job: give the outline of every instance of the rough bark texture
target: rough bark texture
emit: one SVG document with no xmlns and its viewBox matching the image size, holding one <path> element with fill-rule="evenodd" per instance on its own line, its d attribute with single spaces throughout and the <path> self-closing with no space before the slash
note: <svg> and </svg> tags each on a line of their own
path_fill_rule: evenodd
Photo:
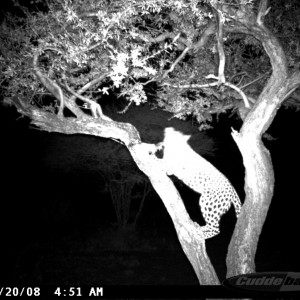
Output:
<svg viewBox="0 0 300 300">
<path fill-rule="evenodd" d="M 299 72 L 289 75 L 288 72 L 285 54 L 279 42 L 263 24 L 263 19 L 266 14 L 267 8 L 266 1 L 263 0 L 258 15 L 256 19 L 251 16 L 242 18 L 238 20 L 239 25 L 230 28 L 229 31 L 235 31 L 242 32 L 253 35 L 262 42 L 263 46 L 269 57 L 272 66 L 273 72 L 266 86 L 262 92 L 254 106 L 247 116 L 239 133 L 233 132 L 233 137 L 237 144 L 242 154 L 245 168 L 245 190 L 246 196 L 242 211 L 237 223 L 229 246 L 227 258 L 227 277 L 253 272 L 255 271 L 255 265 L 254 260 L 258 242 L 267 213 L 272 199 L 274 187 L 274 175 L 272 163 L 269 151 L 264 146 L 261 139 L 263 133 L 268 129 L 287 94 L 296 86 L 300 84 L 300 79 Z"/>
<path fill-rule="evenodd" d="M 227 258 L 227 277 L 254 272 L 255 272 L 255 266 L 254 259 L 260 234 L 272 199 L 274 186 L 274 177 L 272 164 L 270 154 L 259 139 L 253 135 L 252 136 L 233 133 L 234 138 L 242 154 L 246 171 L 245 182 L 245 186 L 246 198 L 239 218 L 237 222 L 235 230 L 230 243 Z"/>
</svg>

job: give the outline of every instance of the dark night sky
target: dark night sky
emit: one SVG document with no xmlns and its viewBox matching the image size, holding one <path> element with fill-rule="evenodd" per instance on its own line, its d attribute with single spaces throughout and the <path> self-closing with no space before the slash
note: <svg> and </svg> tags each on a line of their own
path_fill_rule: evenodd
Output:
<svg viewBox="0 0 300 300">
<path fill-rule="evenodd" d="M 2 204 L 1 215 L 1 234 L 3 242 L 4 260 L 13 264 L 13 257 L 16 247 L 19 251 L 23 246 L 32 243 L 41 243 L 48 239 L 68 236 L 78 232 L 88 237 L 90 233 L 110 222 L 114 222 L 114 213 L 111 201 L 100 197 L 93 189 L 97 184 L 97 179 L 89 177 L 85 171 L 77 171 L 68 176 L 51 173 L 45 164 L 44 155 L 51 156 L 51 141 L 56 140 L 57 134 L 47 133 L 30 129 L 28 119 L 19 117 L 13 108 L 5 109 L 1 108 L 1 158 L 2 162 L 1 172 Z M 257 269 L 262 271 L 270 269 L 270 265 L 264 265 L 268 260 L 270 256 L 274 256 L 288 271 L 298 271 L 300 266 L 298 253 L 300 249 L 297 245 L 299 212 L 298 207 L 298 178 L 295 174 L 299 169 L 299 147 L 297 140 L 300 121 L 299 114 L 292 111 L 281 109 L 268 132 L 277 140 L 265 142 L 271 152 L 276 176 L 275 193 L 263 231 L 257 257 L 258 264 Z M 243 193 L 242 167 L 238 165 L 237 152 L 232 152 L 227 144 L 234 145 L 230 139 L 230 124 L 222 123 L 209 135 L 218 137 L 222 141 L 216 156 L 212 158 L 212 162 L 228 176 L 240 194 Z M 160 222 L 158 226 L 169 228 L 175 237 L 170 220 L 159 199 L 152 202 L 148 201 L 144 212 L 142 224 L 151 231 L 153 223 Z M 57 215 L 49 203 L 58 197 L 71 199 L 71 213 L 65 212 L 61 217 L 59 209 Z M 226 234 L 207 241 L 208 253 L 213 253 L 217 247 L 228 242 L 230 235 Z M 221 263 L 219 258 L 212 257 L 212 262 Z M 170 238 L 168 230 L 165 239 Z M 272 270 L 277 270 L 274 262 Z M 227 216 L 228 223 L 233 223 Z M 163 220 L 159 221 L 158 214 Z M 47 208 L 50 212 L 47 216 Z"/>
</svg>

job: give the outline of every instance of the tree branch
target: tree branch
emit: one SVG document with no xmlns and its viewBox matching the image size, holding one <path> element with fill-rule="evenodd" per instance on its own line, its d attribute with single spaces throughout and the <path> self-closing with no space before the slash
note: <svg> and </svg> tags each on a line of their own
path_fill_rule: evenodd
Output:
<svg viewBox="0 0 300 300">
<path fill-rule="evenodd" d="M 216 27 L 215 23 L 211 22 L 208 26 L 204 31 L 199 41 L 194 44 L 192 48 L 193 48 L 196 53 L 199 49 L 204 47 L 208 41 L 210 36 L 216 33 Z"/>
<path fill-rule="evenodd" d="M 165 71 L 162 77 L 162 79 L 166 78 L 167 75 L 174 70 L 175 66 L 183 59 L 186 54 L 190 49 L 189 47 L 186 47 L 184 50 L 175 61 L 168 70 Z"/>
<path fill-rule="evenodd" d="M 103 79 L 107 77 L 108 73 L 109 72 L 107 72 L 103 74 L 89 82 L 76 92 L 76 93 L 80 95 L 82 94 L 90 88 L 103 80 Z M 70 101 L 76 101 L 74 100 L 78 97 L 74 95 L 70 97 Z"/>
<path fill-rule="evenodd" d="M 196 84 L 180 85 L 176 85 L 168 83 L 163 83 L 160 85 L 165 86 L 170 86 L 170 87 L 183 89 L 188 88 L 200 89 L 201 88 L 207 88 L 220 85 L 219 84 L 219 82 L 218 81 L 214 82 L 206 84 Z M 229 87 L 235 90 L 241 95 L 244 102 L 246 108 L 250 108 L 250 105 L 246 95 L 245 94 L 242 90 L 233 84 L 228 82 L 225 82 L 224 85 Z M 205 78 L 210 79 L 217 79 L 219 78 L 213 75 L 209 75 Z"/>
<path fill-rule="evenodd" d="M 90 105 L 90 109 L 92 114 L 94 118 L 98 118 L 98 117 L 107 121 L 111 121 L 111 119 L 103 114 L 101 106 L 96 102 L 85 97 L 77 93 L 72 89 L 69 87 L 65 79 L 64 80 L 64 84 L 65 88 L 75 97 L 78 98 L 87 103 Z"/>
<path fill-rule="evenodd" d="M 269 12 L 271 8 L 272 7 L 267 8 L 268 2 L 268 0 L 261 0 L 260 3 L 258 12 L 257 16 L 256 23 L 261 26 L 264 24 L 264 19 L 265 17 Z"/>
<path fill-rule="evenodd" d="M 224 73 L 226 57 L 225 56 L 223 41 L 223 28 L 225 20 L 225 18 L 222 12 L 218 8 L 217 10 L 218 29 L 217 34 L 217 44 L 219 56 L 219 60 L 218 77 L 218 81 L 219 85 L 222 84 L 224 84 L 226 80 L 225 77 Z"/>
<path fill-rule="evenodd" d="M 49 77 L 42 73 L 38 65 L 38 61 L 39 55 L 43 52 L 47 50 L 55 51 L 61 54 L 61 51 L 57 49 L 51 48 L 40 48 L 34 53 L 33 60 L 33 70 L 35 74 L 37 77 L 48 91 L 58 100 L 60 104 L 58 114 L 59 118 L 63 118 L 64 100 L 64 96 L 62 91 L 60 87 L 52 80 Z"/>
<path fill-rule="evenodd" d="M 174 39 L 177 37 L 178 33 L 177 34 L 172 32 L 167 32 L 160 35 L 156 37 L 151 37 L 151 35 L 142 34 L 138 34 L 138 37 L 144 41 L 148 43 L 161 43 L 167 39 L 170 38 Z M 192 47 L 192 43 L 190 42 L 186 39 L 182 37 L 178 37 L 176 40 L 187 47 Z"/>
</svg>

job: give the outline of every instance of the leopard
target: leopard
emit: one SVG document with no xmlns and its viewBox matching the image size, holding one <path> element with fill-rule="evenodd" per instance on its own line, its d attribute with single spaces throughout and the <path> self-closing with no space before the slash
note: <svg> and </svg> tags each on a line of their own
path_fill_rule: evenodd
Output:
<svg viewBox="0 0 300 300">
<path fill-rule="evenodd" d="M 242 204 L 236 191 L 230 182 L 218 169 L 196 152 L 192 148 L 188 143 L 191 136 L 176 130 L 172 127 L 167 127 L 164 131 L 164 137 L 163 142 L 157 144 L 157 149 L 160 149 L 163 153 L 162 159 L 165 170 L 168 176 L 174 175 L 176 177 L 186 185 L 200 195 L 199 204 L 202 215 L 205 221 L 205 226 L 201 227 L 205 239 L 212 238 L 220 233 L 220 219 L 230 208 L 233 204 L 237 219 L 241 210 Z"/>
</svg>

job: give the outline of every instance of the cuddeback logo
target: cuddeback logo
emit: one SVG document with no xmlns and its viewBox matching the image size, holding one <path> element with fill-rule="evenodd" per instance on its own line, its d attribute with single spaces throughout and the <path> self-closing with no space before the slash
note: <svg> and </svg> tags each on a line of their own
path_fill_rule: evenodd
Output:
<svg viewBox="0 0 300 300">
<path fill-rule="evenodd" d="M 262 292 L 300 292 L 300 273 L 288 272 L 274 272 L 272 273 L 257 273 L 245 274 L 233 277 L 226 279 L 223 283 L 224 286 L 238 290 L 244 290 Z"/>
</svg>

